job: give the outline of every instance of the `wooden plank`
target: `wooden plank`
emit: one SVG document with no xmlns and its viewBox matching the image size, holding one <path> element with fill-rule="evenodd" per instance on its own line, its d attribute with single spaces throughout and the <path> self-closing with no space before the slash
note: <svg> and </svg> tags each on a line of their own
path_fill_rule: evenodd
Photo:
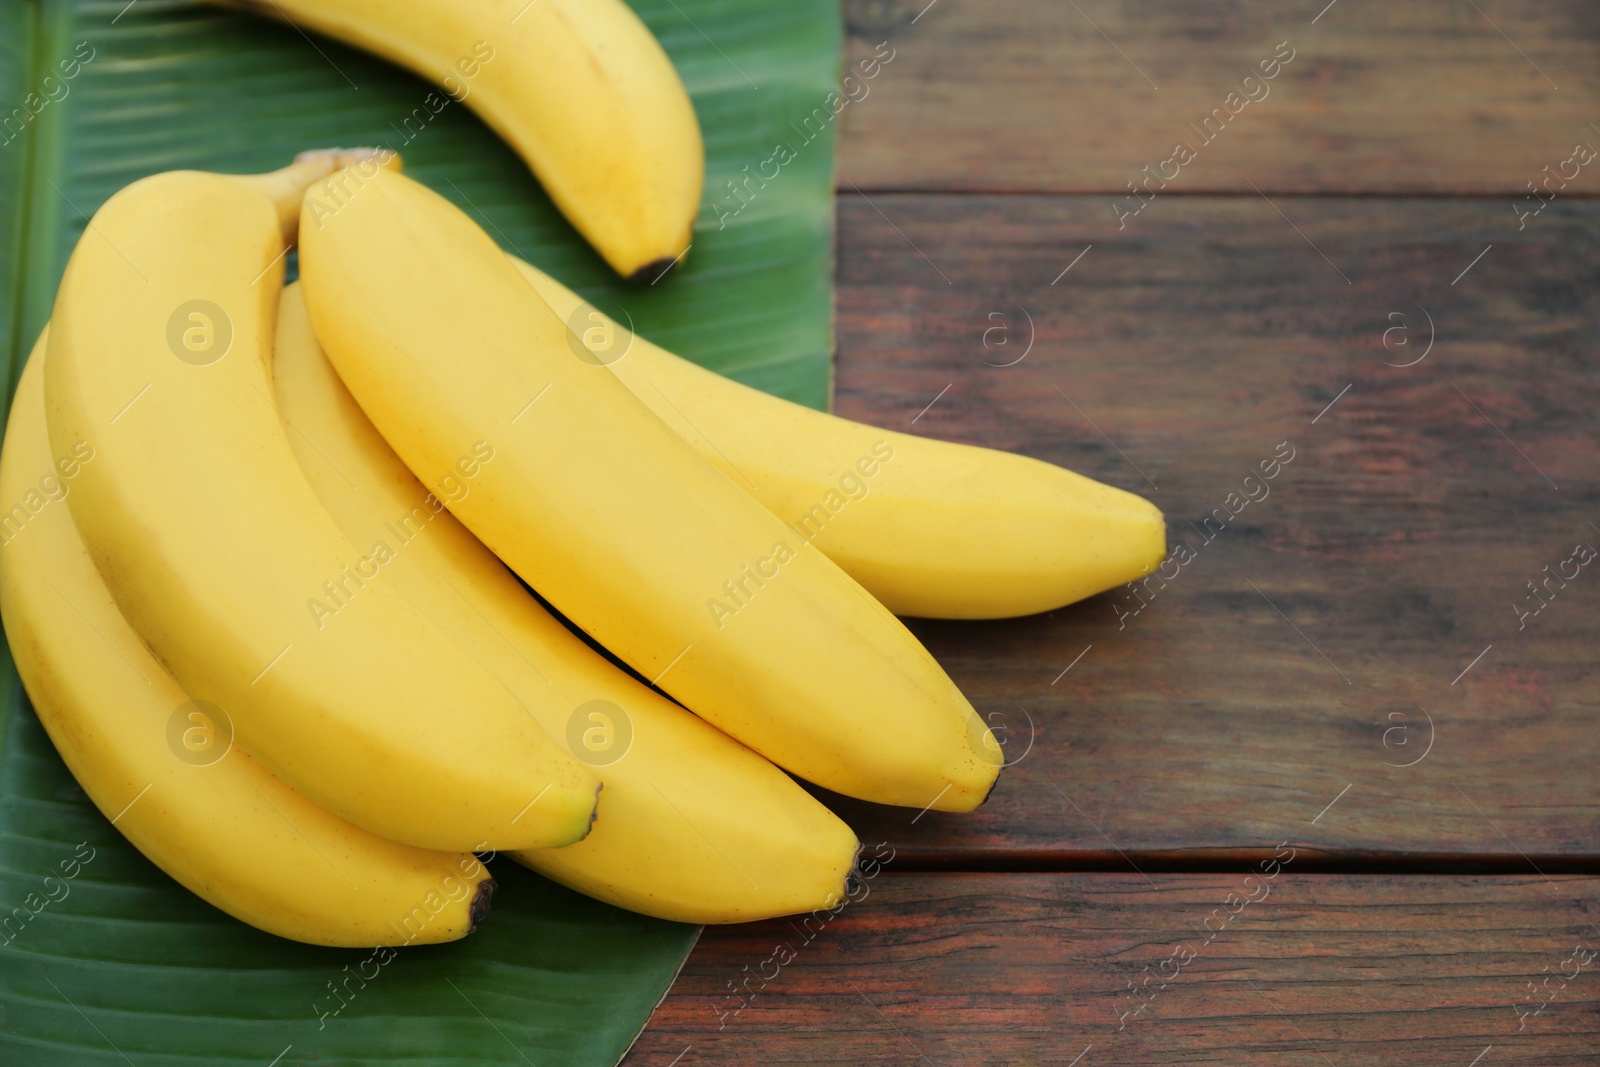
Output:
<svg viewBox="0 0 1600 1067">
<path fill-rule="evenodd" d="M 1547 164 L 1554 170 L 1579 140 L 1600 146 L 1592 121 L 1600 117 L 1600 8 L 1574 0 L 1408 0 L 1299 0 L 1292 4 L 1239 0 L 1218 7 L 1173 0 L 1074 0 L 852 0 L 847 19 L 854 74 L 886 41 L 889 64 L 866 68 L 876 77 L 844 86 L 840 188 L 1122 193 L 1185 141 L 1198 151 L 1169 186 L 1172 193 L 1278 191 L 1522 194 Z M 1279 49 L 1294 58 L 1268 83 L 1243 82 Z M 1225 111 L 1209 143 L 1197 129 L 1216 107 Z M 1573 187 L 1592 194 L 1600 184 L 1586 171 Z"/>
<path fill-rule="evenodd" d="M 844 195 L 841 199 L 836 410 L 861 421 L 1024 452 L 1151 497 L 1194 557 L 1137 597 L 1125 589 L 1041 617 L 977 624 L 918 622 L 912 625 L 982 712 L 1010 729 L 1010 766 L 986 807 L 968 816 L 916 812 L 831 800 L 866 840 L 891 840 L 907 865 L 1003 869 L 1179 863 L 1254 856 L 1289 838 L 1330 865 L 1367 861 L 1443 866 L 1469 858 L 1501 870 L 1580 869 L 1599 855 L 1600 568 L 1567 564 L 1577 543 L 1600 546 L 1600 450 L 1593 429 L 1600 391 L 1593 341 L 1600 331 L 1600 204 L 1557 200 L 1520 233 L 1499 202 L 1458 200 L 1198 198 L 1157 200 L 1120 233 L 1097 198 Z M 1293 450 L 1263 499 L 1204 523 L 1264 460 Z M 1548 567 L 1578 571 L 1535 616 L 1530 586 Z"/>
<path fill-rule="evenodd" d="M 635 1067 L 804 1064 L 1066 1065 L 1175 1064 L 1493 1067 L 1497 1064 L 1591 1065 L 1600 1041 L 1600 929 L 1591 921 L 1600 880 L 1563 878 L 1323 876 L 1295 873 L 1295 856 L 1272 877 L 1232 875 L 879 875 L 832 920 L 709 928 L 626 1063 Z"/>
</svg>

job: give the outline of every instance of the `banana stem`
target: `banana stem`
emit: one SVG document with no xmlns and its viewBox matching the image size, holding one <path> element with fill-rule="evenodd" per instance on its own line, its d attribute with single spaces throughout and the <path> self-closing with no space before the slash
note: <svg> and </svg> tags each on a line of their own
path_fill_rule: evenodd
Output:
<svg viewBox="0 0 1600 1067">
<path fill-rule="evenodd" d="M 285 245 L 294 245 L 296 241 L 302 201 L 305 193 L 313 184 L 341 169 L 363 164 L 399 171 L 401 167 L 400 157 L 390 149 L 365 147 L 318 149 L 300 153 L 290 165 L 268 173 L 238 177 L 250 185 L 274 202 L 281 231 Z"/>
</svg>

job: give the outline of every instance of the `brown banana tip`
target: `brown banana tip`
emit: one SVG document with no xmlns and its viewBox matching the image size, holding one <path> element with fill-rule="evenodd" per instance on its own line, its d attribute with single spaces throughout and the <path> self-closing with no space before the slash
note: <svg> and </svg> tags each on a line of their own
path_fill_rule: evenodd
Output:
<svg viewBox="0 0 1600 1067">
<path fill-rule="evenodd" d="M 627 280 L 631 283 L 637 285 L 652 285 L 663 280 L 675 270 L 682 256 L 677 257 L 662 257 L 648 263 L 629 275 Z"/>
<path fill-rule="evenodd" d="M 495 879 L 491 877 L 481 882 L 469 908 L 469 933 L 476 931 L 479 925 L 488 916 L 491 906 L 491 899 L 497 887 Z"/>
<path fill-rule="evenodd" d="M 982 800 L 978 806 L 981 807 L 989 801 L 998 785 L 1001 775 L 997 772 L 996 776 L 989 789 L 985 794 Z"/>
<path fill-rule="evenodd" d="M 586 838 L 593 829 L 596 820 L 598 816 L 599 800 L 604 787 L 603 781 L 598 783 L 595 792 L 596 803 L 591 813 L 583 834 L 578 840 L 580 841 Z"/>
<path fill-rule="evenodd" d="M 865 878 L 862 872 L 862 863 L 865 846 L 858 844 L 849 870 L 846 875 L 844 882 L 844 896 L 848 899 L 856 889 L 865 886 Z"/>
</svg>

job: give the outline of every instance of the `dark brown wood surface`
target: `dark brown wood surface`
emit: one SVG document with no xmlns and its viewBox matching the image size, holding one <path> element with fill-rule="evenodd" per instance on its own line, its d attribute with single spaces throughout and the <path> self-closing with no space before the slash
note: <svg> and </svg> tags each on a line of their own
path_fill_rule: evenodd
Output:
<svg viewBox="0 0 1600 1067">
<path fill-rule="evenodd" d="M 1600 122 L 1600 7 L 1582 0 L 1223 0 L 1206 4 L 1154 0 L 908 0 L 848 0 L 849 58 L 859 63 L 888 41 L 893 57 L 842 112 L 841 188 L 1073 192 L 1119 190 L 1171 153 L 1231 91 L 1263 97 L 1241 107 L 1172 188 L 1184 192 L 1288 192 L 1521 193 L 1581 140 L 1600 141 L 1590 122 Z M 1241 84 L 1283 41 L 1294 57 L 1264 89 Z M 1593 194 L 1600 184 L 1588 173 L 1575 184 Z"/>
<path fill-rule="evenodd" d="M 709 931 L 626 1063 L 633 1067 L 757 1064 L 1031 1067 L 1169 1064 L 1458 1067 L 1593 1065 L 1600 1040 L 1600 929 L 1594 925 L 1600 882 L 1593 878 L 1340 876 L 1295 873 L 1296 856 L 1270 880 L 1246 875 L 894 875 L 892 865 L 867 884 L 866 895 L 826 923 L 770 922 Z"/>
<path fill-rule="evenodd" d="M 1010 766 L 986 807 L 967 816 L 882 808 L 819 793 L 891 862 L 838 917 L 708 929 L 628 1065 L 889 1064 L 1097 1067 L 1102 1064 L 1574 1065 L 1600 1063 L 1600 898 L 1600 570 L 1587 559 L 1600 545 L 1600 217 L 1594 161 L 1573 151 L 1600 140 L 1600 8 L 1570 0 L 1351 0 L 1190 5 L 1170 0 L 848 0 L 850 68 L 892 49 L 841 116 L 836 411 L 867 422 L 1034 455 L 1150 497 L 1190 554 L 1161 580 L 1032 618 L 977 624 L 913 621 L 913 628 L 1005 737 Z M 1192 128 L 1285 40 L 1295 58 L 1209 142 Z M 1175 179 L 1128 192 L 1182 140 L 1202 146 Z M 1244 482 L 1279 457 L 1270 482 Z"/>
<path fill-rule="evenodd" d="M 865 421 L 1032 454 L 1148 496 L 1167 512 L 1171 544 L 1188 543 L 1195 558 L 1135 594 L 1125 589 L 1040 617 L 984 624 L 912 624 L 978 707 L 1008 728 L 1009 767 L 987 806 L 969 817 L 839 804 L 865 838 L 892 840 L 908 863 L 1011 867 L 1085 861 L 1116 866 L 1118 849 L 1131 855 L 1261 849 L 1291 836 L 1312 851 L 1436 862 L 1463 855 L 1498 859 L 1596 857 L 1600 839 L 1600 566 L 1535 597 L 1528 589 L 1585 543 L 1600 548 L 1600 388 L 1592 346 L 1600 332 L 1600 204 L 1555 202 L 1519 233 L 1491 201 L 1286 198 L 1274 206 L 1261 197 L 1158 199 L 1120 233 L 1097 197 L 843 196 L 840 203 L 838 411 Z M 1204 521 L 1286 442 L 1294 457 L 1223 530 Z"/>
</svg>

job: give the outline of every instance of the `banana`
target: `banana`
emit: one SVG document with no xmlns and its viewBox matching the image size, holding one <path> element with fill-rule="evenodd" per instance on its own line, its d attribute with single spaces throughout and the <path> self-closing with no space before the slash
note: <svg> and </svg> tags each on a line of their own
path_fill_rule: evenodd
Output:
<svg viewBox="0 0 1600 1067">
<path fill-rule="evenodd" d="M 19 382 L 0 459 L 0 497 L 10 508 L 0 516 L 0 610 L 20 677 L 47 732 L 90 799 L 138 850 L 185 887 L 233 917 L 281 937 L 326 946 L 363 947 L 439 943 L 467 935 L 486 914 L 494 882 L 472 853 L 444 853 L 400 844 L 358 829 L 292 790 L 241 751 L 231 751 L 226 726 L 211 719 L 148 652 L 116 606 L 83 546 L 64 499 L 101 456 L 85 440 L 53 458 L 45 424 L 42 337 Z"/>
<path fill-rule="evenodd" d="M 454 100 L 468 104 L 522 156 L 563 214 L 618 273 L 637 282 L 657 282 L 680 263 L 689 246 L 704 179 L 704 149 L 695 112 L 677 72 L 652 33 L 622 0 L 220 0 L 220 4 L 290 21 L 376 53 L 441 85 L 448 97 L 432 94 L 403 121 L 405 138 L 420 136 L 435 114 Z"/>
<path fill-rule="evenodd" d="M 999 745 L 956 687 L 903 625 L 834 565 L 687 446 L 586 352 L 569 349 L 569 332 L 487 235 L 449 202 L 399 174 L 380 172 L 356 186 L 344 174 L 308 191 L 301 230 L 301 281 L 315 332 L 347 387 L 396 452 L 478 537 L 566 616 L 690 709 L 786 769 L 837 792 L 884 803 L 958 811 L 976 808 L 992 789 L 1001 759 Z M 344 187 L 336 213 L 311 222 L 312 204 Z"/>
<path fill-rule="evenodd" d="M 1151 572 L 1166 555 L 1166 527 L 1160 510 L 1141 497 L 1032 458 L 873 428 L 774 397 L 691 363 L 629 332 L 542 271 L 512 257 L 546 302 L 637 397 L 711 462 L 789 524 L 795 535 L 813 544 L 897 615 L 983 620 L 1044 612 L 1107 590 Z"/>
<path fill-rule="evenodd" d="M 554 738 L 564 738 L 577 757 L 592 764 L 604 784 L 600 816 L 588 838 L 565 848 L 512 852 L 514 858 L 564 885 L 613 904 L 667 919 L 698 923 L 739 922 L 832 907 L 843 894 L 859 843 L 849 828 L 776 767 L 703 721 L 635 681 L 571 634 L 412 475 L 351 398 L 317 342 L 297 283 L 284 290 L 279 312 L 274 369 L 276 398 L 302 469 L 328 511 L 354 543 L 384 542 L 395 552 L 385 574 L 398 590 L 504 682 Z"/>
<path fill-rule="evenodd" d="M 271 399 L 271 355 L 285 243 L 301 188 L 334 164 L 320 156 L 260 179 L 176 171 L 137 181 L 106 201 L 71 256 L 56 299 L 45 368 L 46 422 L 57 455 L 85 441 L 98 457 L 84 468 L 67 502 L 86 546 L 127 620 L 187 693 L 221 707 L 236 725 L 239 744 L 282 780 L 341 817 L 380 835 L 429 849 L 462 850 L 550 847 L 581 839 L 591 822 L 599 782 L 546 736 L 511 693 L 381 579 L 386 555 L 351 545 L 320 504 L 299 469 Z"/>
</svg>

